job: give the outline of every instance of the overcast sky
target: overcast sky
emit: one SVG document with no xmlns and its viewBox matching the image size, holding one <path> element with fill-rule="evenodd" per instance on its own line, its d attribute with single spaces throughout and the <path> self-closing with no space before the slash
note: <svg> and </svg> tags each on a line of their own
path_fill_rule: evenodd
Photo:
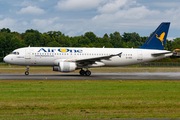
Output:
<svg viewBox="0 0 180 120">
<path fill-rule="evenodd" d="M 12 31 L 16 31 L 20 33 L 24 32 L 28 29 L 34 29 L 40 31 L 41 33 L 51 31 L 60 31 L 66 35 L 73 36 L 79 36 L 83 34 L 88 31 L 94 32 L 98 37 L 102 37 L 106 32 L 108 35 L 117 31 L 122 34 L 125 32 L 137 32 L 141 36 L 149 36 L 157 27 L 161 22 L 171 22 L 171 24 L 168 36 L 169 39 L 172 38 L 180 37 L 180 0 L 0 0 L 0 29 L 4 28 L 8 28 Z"/>
</svg>

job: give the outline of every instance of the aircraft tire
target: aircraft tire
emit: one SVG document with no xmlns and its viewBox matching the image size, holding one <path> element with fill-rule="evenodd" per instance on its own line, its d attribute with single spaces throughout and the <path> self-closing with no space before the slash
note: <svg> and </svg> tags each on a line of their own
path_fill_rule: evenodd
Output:
<svg viewBox="0 0 180 120">
<path fill-rule="evenodd" d="M 91 71 L 88 70 L 85 72 L 86 76 L 90 76 L 91 75 Z"/>
<path fill-rule="evenodd" d="M 29 75 L 29 72 L 27 71 L 26 70 L 25 75 Z"/>
<path fill-rule="evenodd" d="M 80 70 L 79 72 L 81 76 L 85 75 L 85 71 L 84 70 Z"/>
</svg>

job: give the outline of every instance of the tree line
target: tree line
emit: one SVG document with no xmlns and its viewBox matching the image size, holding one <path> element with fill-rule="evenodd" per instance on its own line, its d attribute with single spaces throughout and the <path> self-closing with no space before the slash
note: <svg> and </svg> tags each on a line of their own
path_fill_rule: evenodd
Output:
<svg viewBox="0 0 180 120">
<path fill-rule="evenodd" d="M 15 49 L 23 47 L 26 47 L 30 45 L 32 47 L 98 47 L 115 48 L 137 48 L 144 44 L 144 43 L 148 38 L 150 36 L 144 37 L 139 36 L 139 34 L 135 32 L 131 33 L 123 33 L 122 35 L 118 32 L 117 31 L 108 35 L 107 33 L 102 37 L 98 37 L 92 32 L 87 32 L 83 35 L 80 36 L 70 37 L 64 34 L 59 31 L 50 31 L 42 33 L 41 33 L 37 30 L 30 29 L 25 31 L 25 33 L 11 32 L 10 28 L 2 28 L 4 29 L 0 29 L 0 57 L 2 57 L 11 52 Z M 173 40 L 167 40 L 166 43 L 165 49 L 168 50 L 172 51 L 173 49 L 180 48 L 180 38 L 177 38 Z"/>
</svg>

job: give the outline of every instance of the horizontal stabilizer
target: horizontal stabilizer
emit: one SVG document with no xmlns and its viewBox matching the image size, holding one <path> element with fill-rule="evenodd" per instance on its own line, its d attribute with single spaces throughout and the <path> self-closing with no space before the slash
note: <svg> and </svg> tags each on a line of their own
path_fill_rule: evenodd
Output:
<svg viewBox="0 0 180 120">
<path fill-rule="evenodd" d="M 173 55 L 173 52 L 167 51 L 163 52 L 159 52 L 153 53 L 151 55 L 155 56 L 159 56 L 172 53 Z"/>
</svg>

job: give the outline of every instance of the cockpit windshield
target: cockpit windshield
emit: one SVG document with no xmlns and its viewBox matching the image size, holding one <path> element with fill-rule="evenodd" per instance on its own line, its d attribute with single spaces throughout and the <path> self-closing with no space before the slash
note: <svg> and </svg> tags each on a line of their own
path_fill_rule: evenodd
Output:
<svg viewBox="0 0 180 120">
<path fill-rule="evenodd" d="M 13 52 L 10 54 L 19 55 L 19 52 Z"/>
</svg>

